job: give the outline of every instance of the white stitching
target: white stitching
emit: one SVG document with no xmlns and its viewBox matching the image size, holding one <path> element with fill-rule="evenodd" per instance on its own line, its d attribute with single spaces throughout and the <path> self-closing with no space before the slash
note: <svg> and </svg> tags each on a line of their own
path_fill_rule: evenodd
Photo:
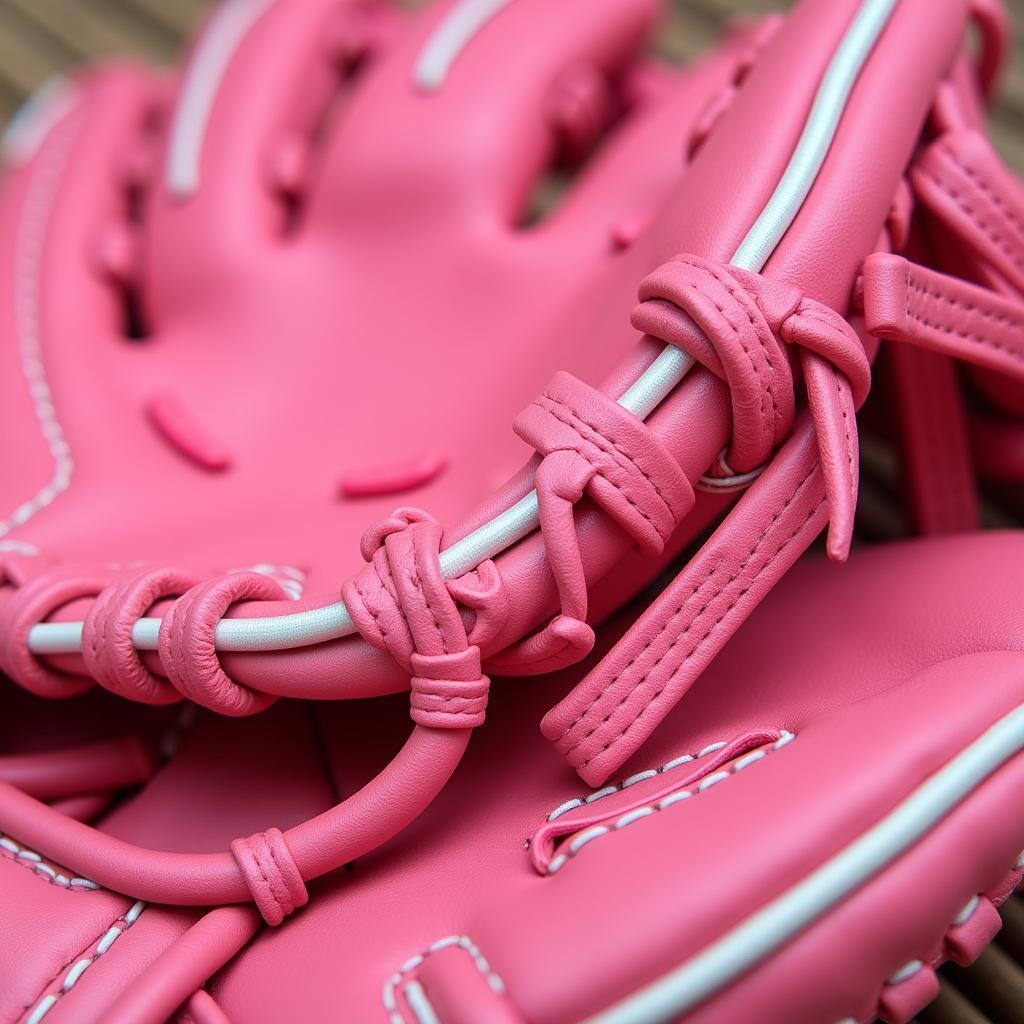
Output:
<svg viewBox="0 0 1024 1024">
<path fill-rule="evenodd" d="M 25 1024 L 38 1024 L 62 997 L 74 987 L 88 968 L 100 957 L 107 953 L 117 939 L 135 924 L 147 904 L 142 901 L 137 901 L 110 927 L 98 941 L 91 955 L 78 960 L 69 969 L 58 991 L 44 996 L 27 1019 Z"/>
<path fill-rule="evenodd" d="M 92 891 L 102 888 L 96 883 L 82 877 L 70 877 L 59 872 L 52 866 L 44 862 L 38 853 L 21 846 L 4 834 L 0 834 L 0 849 L 11 855 L 10 859 L 31 870 L 46 881 L 70 890 L 80 891 L 84 890 Z"/>
<path fill-rule="evenodd" d="M 389 1018 L 390 1024 L 407 1024 L 406 1018 L 398 1007 L 396 993 L 401 986 L 408 988 L 410 983 L 409 975 L 420 967 L 428 957 L 450 947 L 459 947 L 470 956 L 479 972 L 485 979 L 493 992 L 502 996 L 505 992 L 504 982 L 493 969 L 475 944 L 466 935 L 451 935 L 433 942 L 423 953 L 412 956 L 404 963 L 385 981 L 382 991 L 382 1001 Z"/>
<path fill-rule="evenodd" d="M 669 794 L 656 803 L 635 808 L 624 814 L 611 824 L 594 825 L 581 832 L 570 841 L 566 850 L 553 858 L 547 865 L 547 875 L 554 875 L 572 858 L 576 856 L 585 846 L 604 836 L 627 827 L 635 822 L 697 795 L 723 782 L 750 765 L 763 759 L 769 752 L 781 749 L 795 739 L 794 733 L 783 730 L 781 735 L 769 748 L 758 751 L 760 757 L 745 756 L 726 768 L 702 779 L 688 788 Z M 723 744 L 706 748 L 697 756 L 722 748 Z"/>
<path fill-rule="evenodd" d="M 685 754 L 669 761 L 658 768 L 646 770 L 631 776 L 620 783 L 607 786 L 584 797 L 567 800 L 549 813 L 545 820 L 550 823 L 569 811 L 576 809 L 617 793 L 632 786 L 719 751 L 727 745 L 727 741 L 722 740 L 709 744 L 694 754 Z"/>
<path fill-rule="evenodd" d="M 886 983 L 888 985 L 898 985 L 916 975 L 924 966 L 923 961 L 915 959 L 909 962 L 902 967 L 889 978 Z"/>
<path fill-rule="evenodd" d="M 44 151 L 29 187 L 20 221 L 16 260 L 15 299 L 15 321 L 23 373 L 39 427 L 54 464 L 52 480 L 13 511 L 0 524 L 0 537 L 23 525 L 38 512 L 49 505 L 70 485 L 75 465 L 70 448 L 57 417 L 42 358 L 39 289 L 42 258 L 51 214 L 59 183 L 78 133 L 81 115 L 77 115 L 64 122 L 48 150 Z"/>
<path fill-rule="evenodd" d="M 980 897 L 976 895 L 971 898 L 954 919 L 952 923 L 953 928 L 961 926 L 967 922 L 980 904 Z"/>
</svg>

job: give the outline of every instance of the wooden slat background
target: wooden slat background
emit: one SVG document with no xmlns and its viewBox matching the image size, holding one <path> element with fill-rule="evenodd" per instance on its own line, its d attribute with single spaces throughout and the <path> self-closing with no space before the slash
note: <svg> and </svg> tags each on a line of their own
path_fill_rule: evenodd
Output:
<svg viewBox="0 0 1024 1024">
<path fill-rule="evenodd" d="M 92 57 L 132 53 L 161 64 L 173 62 L 185 35 L 208 5 L 208 0 L 0 0 L 0 122 L 5 121 L 29 92 L 54 73 Z M 919 1017 L 919 1024 L 1024 1024 L 1024 901 L 1019 896 L 1004 908 L 1005 927 L 997 941 L 970 970 L 944 969 L 941 997 Z M 778 9 L 786 0 L 676 0 L 674 16 L 661 45 L 664 52 L 684 60 L 710 45 L 728 17 Z M 1016 24 L 1016 53 L 1004 83 L 1003 96 L 991 119 L 997 143 L 1011 165 L 1024 174 L 1024 0 L 1009 0 Z"/>
<path fill-rule="evenodd" d="M 75 65 L 92 56 L 133 52 L 159 63 L 171 62 L 178 51 L 182 36 L 196 21 L 209 0 L 0 0 L 0 120 L 6 120 L 24 95 L 55 71 Z M 741 13 L 763 12 L 785 6 L 785 0 L 676 0 L 674 21 L 665 37 L 664 50 L 685 59 L 711 44 L 725 19 Z M 1017 28 L 1018 59 L 1013 61 L 1006 79 L 1003 98 L 993 117 L 994 131 L 1003 153 L 1015 168 L 1024 174 L 1024 0 L 1009 0 Z"/>
</svg>

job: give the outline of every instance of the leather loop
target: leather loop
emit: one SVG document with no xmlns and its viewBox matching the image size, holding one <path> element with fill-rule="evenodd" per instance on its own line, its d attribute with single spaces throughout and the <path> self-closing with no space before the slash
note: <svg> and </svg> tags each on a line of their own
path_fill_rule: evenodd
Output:
<svg viewBox="0 0 1024 1024">
<path fill-rule="evenodd" d="M 283 833 L 276 827 L 243 839 L 236 839 L 231 844 L 230 849 L 257 907 L 268 925 L 275 926 L 281 924 L 294 910 L 308 903 L 308 892 L 301 874 Z"/>
<path fill-rule="evenodd" d="M 830 512 L 828 552 L 836 561 L 846 559 L 851 541 L 857 492 L 858 452 L 855 415 L 870 386 L 870 367 L 858 335 L 837 312 L 790 287 L 760 275 L 691 255 L 680 255 L 657 269 L 641 283 L 641 304 L 633 313 L 633 326 L 684 351 L 729 384 L 733 413 L 733 440 L 723 457 L 737 476 L 757 471 L 792 429 L 796 406 L 793 375 L 785 345 L 799 349 L 801 366 L 817 435 Z"/>
<path fill-rule="evenodd" d="M 493 560 L 488 559 L 475 569 L 456 579 L 447 581 L 448 590 L 451 596 L 462 605 L 475 611 L 475 620 L 469 632 L 470 643 L 482 648 L 488 646 L 506 620 L 510 609 L 510 599 L 502 576 Z"/>
<path fill-rule="evenodd" d="M 471 646 L 460 652 L 433 656 L 413 654 L 411 658 L 414 672 L 411 682 L 411 717 L 417 724 L 434 728 L 473 728 L 483 724 L 489 689 L 489 681 L 482 673 L 479 647 Z"/>
<path fill-rule="evenodd" d="M 10 597 L 0 620 L 0 669 L 23 688 L 38 696 L 49 698 L 68 698 L 84 692 L 94 685 L 93 680 L 53 669 L 31 652 L 28 645 L 28 635 L 33 626 L 46 620 L 63 605 L 79 599 L 93 597 L 102 592 L 110 583 L 110 574 L 99 571 L 54 571 L 42 575 L 15 589 Z"/>
<path fill-rule="evenodd" d="M 483 723 L 490 680 L 482 673 L 479 647 L 471 643 L 454 595 L 460 593 L 471 596 L 482 632 L 496 631 L 507 607 L 507 596 L 496 567 L 487 563 L 455 585 L 447 583 L 440 569 L 441 526 L 433 517 L 417 509 L 400 509 L 365 533 L 361 550 L 369 563 L 343 586 L 343 596 L 356 627 L 369 642 L 389 653 L 411 674 L 411 716 L 418 725 L 447 729 L 470 729 Z"/>
<path fill-rule="evenodd" d="M 543 456 L 535 477 L 540 523 L 548 563 L 558 590 L 561 613 L 542 630 L 489 661 L 490 667 L 514 673 L 548 671 L 577 662 L 593 648 L 594 634 L 587 622 L 588 594 L 574 518 L 574 506 L 586 493 L 632 538 L 643 555 L 657 557 L 695 500 L 693 488 L 676 461 L 641 420 L 608 396 L 567 373 L 557 373 L 543 394 L 516 418 L 514 430 Z"/>
<path fill-rule="evenodd" d="M 247 572 L 232 574 L 194 587 L 171 607 L 162 620 L 159 635 L 159 651 L 165 672 L 175 688 L 198 704 L 228 716 L 242 716 L 257 713 L 274 702 L 277 697 L 247 688 L 231 680 L 221 668 L 215 644 L 215 627 L 233 603 L 244 600 L 280 601 L 288 598 L 280 584 L 265 575 Z"/>
<path fill-rule="evenodd" d="M 132 630 L 136 621 L 143 616 L 161 599 L 183 595 L 199 583 L 198 578 L 181 570 L 168 569 L 148 569 L 122 578 L 104 590 L 89 609 L 83 625 L 82 653 L 88 673 L 104 688 L 118 695 L 147 704 L 163 705 L 180 701 L 181 695 L 171 683 L 152 672 L 143 662 L 132 641 Z"/>
</svg>

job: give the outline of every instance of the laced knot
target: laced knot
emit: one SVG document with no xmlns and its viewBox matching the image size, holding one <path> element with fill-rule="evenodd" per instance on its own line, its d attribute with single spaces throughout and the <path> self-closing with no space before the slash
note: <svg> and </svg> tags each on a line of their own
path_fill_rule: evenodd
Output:
<svg viewBox="0 0 1024 1024">
<path fill-rule="evenodd" d="M 594 645 L 594 631 L 585 621 L 588 607 L 587 584 L 574 519 L 574 506 L 585 494 L 616 522 L 646 556 L 660 555 L 672 533 L 694 504 L 694 490 L 676 460 L 642 421 L 611 398 L 564 371 L 554 377 L 545 391 L 516 419 L 513 429 L 542 455 L 535 478 L 540 524 L 547 560 L 557 588 L 562 612 L 538 633 L 503 652 L 499 670 L 510 673 L 551 671 L 582 659 Z"/>
<path fill-rule="evenodd" d="M 733 418 L 733 437 L 721 461 L 733 474 L 755 474 L 792 429 L 796 411 L 794 376 L 786 345 L 796 348 L 815 428 L 830 514 L 828 549 L 831 558 L 844 561 L 850 549 L 857 492 L 858 451 L 855 415 L 870 386 L 870 365 L 858 335 L 839 313 L 795 288 L 754 273 L 691 255 L 681 255 L 660 266 L 640 284 L 640 303 L 632 317 L 635 328 L 681 349 L 729 385 Z"/>
<path fill-rule="evenodd" d="M 287 916 L 308 902 L 308 893 L 300 871 L 283 833 L 276 827 L 246 838 L 236 839 L 230 845 L 231 852 L 258 908 L 268 925 L 275 926 L 281 924 Z"/>
<path fill-rule="evenodd" d="M 482 672 L 479 644 L 490 639 L 503 620 L 508 598 L 494 563 L 487 562 L 457 581 L 445 581 L 438 561 L 443 530 L 437 520 L 419 509 L 404 508 L 367 530 L 360 547 L 367 563 L 342 589 L 343 598 L 357 629 L 367 641 L 390 655 L 411 674 L 411 716 L 417 724 L 434 728 L 463 729 L 476 727 L 484 721 L 490 682 Z M 473 631 L 468 632 L 457 601 L 477 610 Z"/>
</svg>

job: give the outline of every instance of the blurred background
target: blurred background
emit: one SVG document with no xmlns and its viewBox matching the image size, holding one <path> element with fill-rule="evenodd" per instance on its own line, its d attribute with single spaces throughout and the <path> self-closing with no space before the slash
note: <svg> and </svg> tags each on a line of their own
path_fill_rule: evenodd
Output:
<svg viewBox="0 0 1024 1024">
<path fill-rule="evenodd" d="M 7 120 L 23 97 L 56 70 L 76 65 L 88 57 L 132 52 L 158 63 L 169 63 L 178 52 L 182 39 L 208 6 L 211 0 L 0 0 L 0 120 Z M 674 16 L 663 37 L 662 51 L 682 60 L 708 47 L 729 17 L 785 8 L 787 0 L 674 0 Z M 1015 20 L 1018 58 L 1012 61 L 1004 84 L 1003 99 L 994 114 L 993 127 L 1002 152 L 1018 172 L 1024 173 L 1024 0 L 1008 0 Z"/>
<path fill-rule="evenodd" d="M 210 5 L 210 0 L 0 0 L 0 122 L 6 122 L 27 95 L 53 74 L 95 57 L 130 53 L 161 65 L 174 61 L 185 39 Z M 996 943 L 968 970 L 946 966 L 940 998 L 919 1017 L 917 1024 L 1024 1024 L 1024 897 L 1019 895 L 1004 906 L 1004 928 Z M 728 19 L 787 7 L 786 0 L 674 0 L 672 16 L 658 47 L 664 55 L 682 62 L 710 46 Z M 1001 99 L 992 116 L 992 129 L 998 146 L 1012 167 L 1024 176 L 1024 0 L 1007 0 L 1015 25 L 1015 53 L 1003 83 Z M 879 522 L 877 539 L 902 534 L 894 466 L 884 455 L 866 444 L 862 452 L 861 508 Z M 994 525 L 1012 525 L 1017 516 L 989 505 L 985 518 Z M 423 0 L 399 0 L 412 7 Z"/>
</svg>

